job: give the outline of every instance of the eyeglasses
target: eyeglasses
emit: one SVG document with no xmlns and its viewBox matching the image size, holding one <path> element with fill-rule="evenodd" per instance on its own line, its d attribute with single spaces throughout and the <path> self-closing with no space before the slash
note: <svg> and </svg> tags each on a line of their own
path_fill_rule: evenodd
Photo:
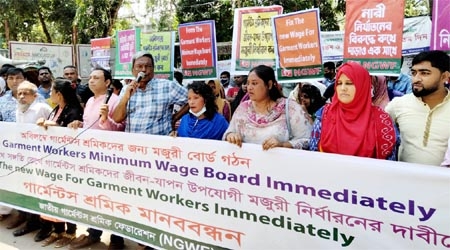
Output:
<svg viewBox="0 0 450 250">
<path fill-rule="evenodd" d="M 140 65 L 134 65 L 134 69 L 137 70 L 142 70 L 140 69 L 144 68 L 144 70 L 149 69 L 151 69 L 155 66 L 151 65 L 144 64 Z"/>
</svg>

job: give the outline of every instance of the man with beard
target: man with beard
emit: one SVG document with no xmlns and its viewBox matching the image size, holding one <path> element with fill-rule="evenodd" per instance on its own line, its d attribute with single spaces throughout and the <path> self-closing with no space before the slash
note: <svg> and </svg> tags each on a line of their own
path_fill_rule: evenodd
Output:
<svg viewBox="0 0 450 250">
<path fill-rule="evenodd" d="M 17 96 L 18 104 L 16 112 L 16 122 L 21 123 L 31 123 L 35 124 L 38 118 L 44 117 L 48 117 L 52 110 L 52 109 L 48 104 L 40 102 L 36 102 L 38 95 L 38 89 L 35 84 L 28 81 L 25 81 L 19 84 L 17 92 Z"/>
<path fill-rule="evenodd" d="M 53 78 L 52 72 L 51 71 L 49 67 L 43 66 L 44 67 L 40 67 L 38 71 L 38 80 L 40 84 L 38 89 L 38 93 L 43 97 L 46 99 L 50 98 L 51 89 Z"/>
<path fill-rule="evenodd" d="M 444 86 L 450 74 L 450 58 L 444 51 L 426 51 L 415 56 L 412 62 L 411 72 L 412 76 L 412 93 L 399 97 L 395 98 L 386 106 L 386 110 L 398 126 L 400 131 L 401 141 L 399 152 L 399 160 L 406 162 L 416 163 L 439 166 L 444 158 L 450 134 L 449 123 L 450 125 L 450 95 L 448 90 Z"/>
</svg>

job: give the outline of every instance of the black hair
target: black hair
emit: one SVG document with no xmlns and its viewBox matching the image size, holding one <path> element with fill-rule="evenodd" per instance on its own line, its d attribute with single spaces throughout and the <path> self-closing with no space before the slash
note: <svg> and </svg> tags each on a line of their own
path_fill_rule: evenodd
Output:
<svg viewBox="0 0 450 250">
<path fill-rule="evenodd" d="M 412 66 L 413 66 L 420 63 L 425 61 L 429 61 L 431 64 L 431 66 L 439 69 L 441 73 L 443 73 L 447 71 L 450 71 L 450 58 L 445 52 L 437 50 L 432 50 L 434 51 L 425 51 L 418 54 L 413 58 L 412 62 Z"/>
<path fill-rule="evenodd" d="M 7 72 L 6 73 L 7 76 L 12 75 L 16 75 L 23 74 L 21 75 L 25 77 L 25 72 L 22 68 L 12 67 L 14 68 L 9 68 Z"/>
<path fill-rule="evenodd" d="M 57 92 L 61 93 L 67 106 L 68 105 L 78 108 L 79 110 L 83 110 L 83 109 L 80 103 L 80 100 L 77 95 L 76 90 L 71 85 L 71 81 L 66 79 L 56 79 L 53 83 L 52 88 Z M 59 124 L 59 121 L 56 122 Z"/>
<path fill-rule="evenodd" d="M 3 64 L 3 65 L 0 70 L 0 76 L 6 75 L 8 70 L 11 68 L 15 68 L 15 66 L 10 64 Z"/>
<path fill-rule="evenodd" d="M 43 67 L 38 68 L 38 73 L 42 70 L 46 70 L 51 74 L 49 75 L 53 75 L 53 74 L 50 68 L 46 66 L 41 66 Z"/>
<path fill-rule="evenodd" d="M 179 71 L 175 71 L 174 73 L 174 77 L 179 84 L 182 85 L 183 85 L 183 74 Z"/>
<path fill-rule="evenodd" d="M 123 85 L 121 81 L 117 79 L 113 79 L 112 83 L 110 84 L 120 92 L 123 87 Z"/>
<path fill-rule="evenodd" d="M 96 67 L 91 71 L 102 71 L 104 75 L 105 81 L 105 83 L 108 79 L 109 80 L 111 85 L 112 81 L 112 76 L 110 71 L 105 69 L 101 67 Z"/>
<path fill-rule="evenodd" d="M 200 95 L 204 98 L 206 110 L 204 114 L 205 116 L 208 120 L 212 120 L 212 119 L 217 112 L 218 108 L 215 102 L 216 97 L 215 96 L 212 88 L 207 84 L 200 82 L 196 82 L 192 83 L 187 86 L 188 91 L 191 90 L 196 94 Z"/>
<path fill-rule="evenodd" d="M 335 70 L 336 68 L 335 63 L 330 61 L 329 62 L 325 62 L 323 65 L 324 69 L 325 67 L 328 68 L 330 70 Z"/>
<path fill-rule="evenodd" d="M 249 74 L 253 72 L 261 79 L 262 79 L 264 83 L 268 88 L 269 86 L 269 81 L 272 81 L 272 88 L 269 89 L 269 96 L 271 100 L 275 101 L 279 99 L 281 97 L 283 97 L 283 95 L 277 85 L 279 85 L 278 84 L 275 77 L 275 73 L 272 67 L 271 67 L 264 65 L 260 65 L 255 67 L 250 70 Z"/>
<path fill-rule="evenodd" d="M 310 100 L 310 105 L 307 109 L 308 113 L 312 115 L 314 115 L 318 109 L 319 110 L 324 104 L 325 106 L 325 100 L 323 100 L 320 90 L 315 86 L 310 84 L 302 84 L 301 89 L 301 93 L 306 95 Z"/>
<path fill-rule="evenodd" d="M 66 68 L 71 68 L 77 70 L 77 68 L 73 65 L 68 65 L 64 67 L 63 70 L 68 69 Z"/>
<path fill-rule="evenodd" d="M 229 79 L 231 75 L 230 74 L 228 71 L 225 71 L 221 72 L 220 76 L 222 75 L 226 75 Z"/>
</svg>

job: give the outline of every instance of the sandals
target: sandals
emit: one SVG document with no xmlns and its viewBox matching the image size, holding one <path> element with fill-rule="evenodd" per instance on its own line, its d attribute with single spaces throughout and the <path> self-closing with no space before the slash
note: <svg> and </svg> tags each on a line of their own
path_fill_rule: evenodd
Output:
<svg viewBox="0 0 450 250">
<path fill-rule="evenodd" d="M 55 248 L 60 248 L 64 247 L 68 245 L 76 238 L 76 234 L 68 234 L 64 232 L 63 234 L 62 232 L 62 238 L 56 241 Z"/>
</svg>

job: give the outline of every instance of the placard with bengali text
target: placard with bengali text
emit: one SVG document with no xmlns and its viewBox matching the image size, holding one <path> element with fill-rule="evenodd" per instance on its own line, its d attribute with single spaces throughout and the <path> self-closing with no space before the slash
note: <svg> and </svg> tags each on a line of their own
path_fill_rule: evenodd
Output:
<svg viewBox="0 0 450 250">
<path fill-rule="evenodd" d="M 344 61 L 357 61 L 373 75 L 398 75 L 401 67 L 402 44 L 403 24 L 403 15 L 400 19 L 398 15 L 388 14 L 394 12 L 403 13 L 404 7 L 404 0 L 376 0 L 372 1 L 346 0 L 346 7 L 344 49 Z"/>
<path fill-rule="evenodd" d="M 275 71 L 275 52 L 272 31 L 272 24 L 271 19 L 273 16 L 282 14 L 283 8 L 282 6 L 274 5 L 273 6 L 263 7 L 256 7 L 236 8 L 234 13 L 233 38 L 231 60 L 232 62 L 231 75 L 247 75 L 252 68 L 259 65 L 266 65 L 272 67 Z"/>
<path fill-rule="evenodd" d="M 142 50 L 146 51 L 151 53 L 154 59 L 154 78 L 173 80 L 174 78 L 174 59 L 175 55 L 174 53 L 175 31 L 168 31 L 166 32 L 142 33 L 141 36 L 141 42 Z"/>
<path fill-rule="evenodd" d="M 432 23 L 431 40 L 431 46 L 430 46 L 432 50 L 439 50 L 446 51 L 450 55 L 450 12 L 450 1 L 446 0 L 434 0 L 433 3 L 432 15 L 433 17 Z"/>
<path fill-rule="evenodd" d="M 33 124 L 20 124 L 0 122 L 0 130 L 9 132 L 2 134 L 0 156 L 0 203 L 100 229 L 161 249 L 294 249 L 300 247 L 306 249 L 439 249 L 450 248 L 450 170 L 446 168 L 282 148 L 263 151 L 261 145 L 243 143 L 241 148 L 228 142 L 94 130 L 77 130 L 52 126 L 46 130 Z"/>
</svg>

